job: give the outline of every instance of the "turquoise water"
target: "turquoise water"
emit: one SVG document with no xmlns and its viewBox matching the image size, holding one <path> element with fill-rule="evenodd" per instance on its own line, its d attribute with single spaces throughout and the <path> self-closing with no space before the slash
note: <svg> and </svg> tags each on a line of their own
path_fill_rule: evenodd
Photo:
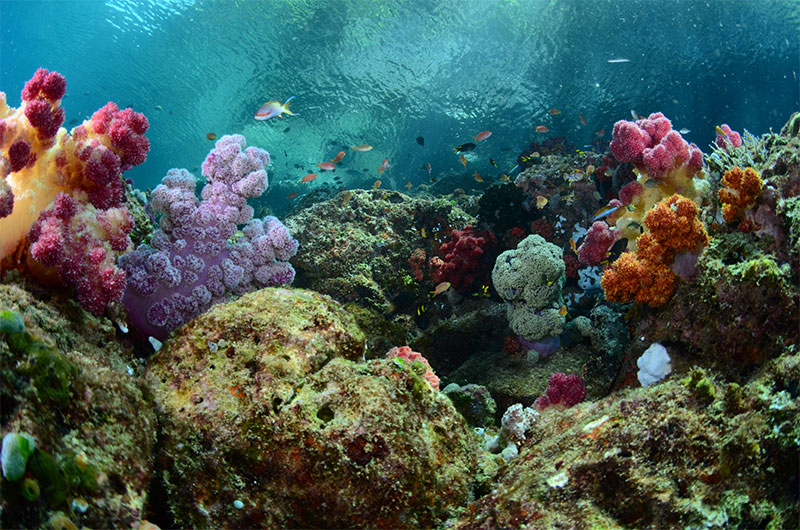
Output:
<svg viewBox="0 0 800 530">
<path fill-rule="evenodd" d="M 603 128 L 608 140 L 615 120 L 662 110 L 687 139 L 704 148 L 714 138 L 714 125 L 723 123 L 758 134 L 779 128 L 800 102 L 797 74 L 800 70 L 800 4 L 794 0 L 717 2 L 679 1 L 471 1 L 467 0 L 361 1 L 133 1 L 4 1 L 0 2 L 0 86 L 17 107 L 22 86 L 39 66 L 61 72 L 67 78 L 66 125 L 70 129 L 109 100 L 145 113 L 150 121 L 151 150 L 147 162 L 125 174 L 140 188 L 155 186 L 170 167 L 197 168 L 212 145 L 205 134 L 244 133 L 250 143 L 266 148 L 273 155 L 271 182 L 297 181 L 319 162 L 333 158 L 342 147 L 366 142 L 376 147 L 369 153 L 348 153 L 335 173 L 349 187 L 371 187 L 381 162 L 387 158 L 392 167 L 382 175 L 384 186 L 401 190 L 408 180 L 415 184 L 429 181 L 423 164 L 430 161 L 434 177 L 464 171 L 451 149 L 485 129 L 494 135 L 470 155 L 470 170 L 491 174 L 510 167 L 529 141 L 562 134 L 577 147 L 590 143 Z M 258 123 L 252 117 L 263 101 L 293 97 L 295 116 Z M 533 132 L 538 124 L 550 128 L 548 135 Z M 309 187 L 322 185 L 333 178 L 329 173 Z M 489 157 L 498 161 L 499 171 L 489 166 Z M 563 111 L 551 117 L 550 107 Z"/>
</svg>

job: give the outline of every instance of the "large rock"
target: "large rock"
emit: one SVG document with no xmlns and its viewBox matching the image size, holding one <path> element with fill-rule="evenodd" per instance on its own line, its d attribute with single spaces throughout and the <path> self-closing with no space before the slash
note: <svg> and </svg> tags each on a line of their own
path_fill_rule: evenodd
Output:
<svg viewBox="0 0 800 530">
<path fill-rule="evenodd" d="M 1 480 L 0 509 L 3 528 L 78 528 L 128 528 L 144 519 L 153 467 L 153 451 L 156 435 L 155 412 L 133 364 L 115 338 L 115 330 L 110 321 L 93 317 L 68 300 L 42 292 L 40 297 L 15 285 L 0 285 L 0 319 L 7 323 L 14 319 L 19 326 L 0 325 L 0 438 L 9 433 L 27 433 L 35 439 L 36 449 L 28 459 L 24 477 L 16 481 Z"/>
<path fill-rule="evenodd" d="M 351 316 L 329 297 L 303 290 L 265 289 L 213 308 L 177 331 L 152 360 L 148 371 L 161 417 L 163 475 L 176 525 L 195 528 L 324 527 L 418 528 L 434 526 L 450 513 L 450 507 L 465 503 L 475 462 L 474 439 L 448 399 L 431 388 L 415 367 L 396 360 L 359 361 L 364 353 L 364 337 Z"/>
</svg>

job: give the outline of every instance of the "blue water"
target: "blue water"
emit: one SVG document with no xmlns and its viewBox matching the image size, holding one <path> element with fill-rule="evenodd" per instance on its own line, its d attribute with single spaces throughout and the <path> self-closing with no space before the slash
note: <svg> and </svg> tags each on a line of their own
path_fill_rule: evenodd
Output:
<svg viewBox="0 0 800 530">
<path fill-rule="evenodd" d="M 285 180 L 287 190 L 320 161 L 331 159 L 344 146 L 369 142 L 376 147 L 371 153 L 349 152 L 336 172 L 348 186 L 370 187 L 384 158 L 393 166 L 383 175 L 384 187 L 402 188 L 408 180 L 415 184 L 429 180 L 420 166 L 430 161 L 434 175 L 465 172 L 451 149 L 484 129 L 494 133 L 471 154 L 469 172 L 498 173 L 487 162 L 491 156 L 506 170 L 529 141 L 560 134 L 577 147 L 589 143 L 602 128 L 608 140 L 614 121 L 662 110 L 678 129 L 687 128 L 686 138 L 704 148 L 713 140 L 715 124 L 723 123 L 758 134 L 779 129 L 800 105 L 800 4 L 795 0 L 712 1 L 466 0 L 346 1 L 342 0 L 208 1 L 68 0 L 56 1 L 0 1 L 0 87 L 16 107 L 22 87 L 38 67 L 59 71 L 67 78 L 66 125 L 70 129 L 109 100 L 145 113 L 150 121 L 151 152 L 145 163 L 127 173 L 139 188 L 154 187 L 170 167 L 197 168 L 212 145 L 205 134 L 244 133 L 250 143 L 266 148 L 273 156 L 271 184 Z M 264 101 L 292 97 L 297 116 L 257 123 L 252 116 Z M 536 125 L 548 126 L 549 135 L 534 133 Z M 332 178 L 328 174 L 308 187 L 318 186 Z M 552 106 L 563 112 L 555 117 L 547 113 Z M 630 62 L 608 63 L 622 57 Z M 423 135 L 424 147 L 414 140 Z"/>
</svg>

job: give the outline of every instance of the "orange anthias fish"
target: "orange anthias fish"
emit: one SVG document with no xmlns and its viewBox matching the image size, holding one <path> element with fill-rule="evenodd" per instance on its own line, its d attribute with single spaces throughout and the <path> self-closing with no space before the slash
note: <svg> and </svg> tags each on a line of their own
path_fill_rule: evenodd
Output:
<svg viewBox="0 0 800 530">
<path fill-rule="evenodd" d="M 291 192 L 287 197 L 287 199 L 291 199 L 295 198 L 298 194 L 298 192 Z"/>
<path fill-rule="evenodd" d="M 382 183 L 382 181 L 380 180 L 376 180 L 373 184 L 373 189 L 379 189 Z"/>
<path fill-rule="evenodd" d="M 254 117 L 255 120 L 260 121 L 268 120 L 276 117 L 282 117 L 282 114 L 293 115 L 298 115 L 289 110 L 289 102 L 295 97 L 292 96 L 283 104 L 275 100 L 264 103 L 257 111 Z"/>
<path fill-rule="evenodd" d="M 553 108 L 549 109 L 549 113 L 552 117 L 553 116 L 561 114 L 561 110 L 556 108 Z"/>
<path fill-rule="evenodd" d="M 318 167 L 323 170 L 328 171 L 335 169 L 335 165 L 331 162 L 322 162 L 317 164 Z"/>
<path fill-rule="evenodd" d="M 433 292 L 432 290 L 433 297 L 436 297 L 437 295 L 441 294 L 446 291 L 450 288 L 451 284 L 450 282 L 442 282 L 435 286 L 435 288 Z"/>
<path fill-rule="evenodd" d="M 481 131 L 483 132 L 479 132 L 475 137 L 474 135 L 474 141 L 477 142 L 482 141 L 490 137 L 492 133 L 491 131 Z"/>
<path fill-rule="evenodd" d="M 388 159 L 385 159 L 378 168 L 378 170 L 379 174 L 380 174 L 390 167 L 389 162 L 388 164 Z"/>
<path fill-rule="evenodd" d="M 559 314 L 562 316 L 566 316 L 568 312 L 567 307 L 564 305 L 562 305 L 559 311 Z"/>
<path fill-rule="evenodd" d="M 301 179 L 301 183 L 305 183 L 310 182 L 317 178 L 317 174 L 312 173 L 307 175 Z"/>
<path fill-rule="evenodd" d="M 579 116 L 580 122 L 581 120 L 582 125 L 587 125 L 587 122 L 585 118 L 581 113 Z"/>
<path fill-rule="evenodd" d="M 545 126 L 541 125 L 537 126 L 536 126 L 535 130 L 539 133 L 545 133 L 549 132 L 549 128 Z"/>
<path fill-rule="evenodd" d="M 412 189 L 412 183 L 409 181 L 408 181 L 406 186 L 409 191 Z"/>
<path fill-rule="evenodd" d="M 476 182 L 482 183 L 484 180 L 480 174 L 476 172 L 473 175 L 474 178 Z"/>
<path fill-rule="evenodd" d="M 536 199 L 536 205 L 538 209 L 542 209 L 543 208 L 547 205 L 548 201 L 548 199 L 542 195 L 538 195 Z"/>
<path fill-rule="evenodd" d="M 373 146 L 366 144 L 356 146 L 352 146 L 351 149 L 357 151 L 361 152 L 365 152 L 369 151 L 373 149 Z"/>
<path fill-rule="evenodd" d="M 345 154 L 345 152 L 343 151 L 341 151 L 330 161 L 335 164 L 342 160 L 344 158 Z"/>
<path fill-rule="evenodd" d="M 606 130 L 602 129 L 596 132 L 596 136 L 599 138 L 602 138 L 604 135 Z"/>
<path fill-rule="evenodd" d="M 459 159 L 463 166 L 466 168 L 467 164 L 467 161 L 464 155 L 462 154 L 461 154 Z"/>
<path fill-rule="evenodd" d="M 575 241 L 574 238 L 570 238 L 570 246 L 573 252 L 577 255 L 578 251 L 577 250 L 577 246 Z"/>
</svg>

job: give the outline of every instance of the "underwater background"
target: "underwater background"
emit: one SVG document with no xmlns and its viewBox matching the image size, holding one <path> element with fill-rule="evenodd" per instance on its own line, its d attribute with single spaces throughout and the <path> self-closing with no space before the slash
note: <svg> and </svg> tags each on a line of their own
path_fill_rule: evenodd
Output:
<svg viewBox="0 0 800 530">
<path fill-rule="evenodd" d="M 489 165 L 490 156 L 506 171 L 530 141 L 561 135 L 577 148 L 591 143 L 602 129 L 608 141 L 614 121 L 661 111 L 672 120 L 675 128 L 691 130 L 683 137 L 703 148 L 715 139 L 714 124 L 725 123 L 758 135 L 781 127 L 800 99 L 800 4 L 793 0 L 719 2 L 624 0 L 509 1 L 447 0 L 380 1 L 376 0 L 179 1 L 91 0 L 68 1 L 0 1 L 0 79 L 12 105 L 37 66 L 61 72 L 69 81 L 64 102 L 68 130 L 110 100 L 147 115 L 152 149 L 145 164 L 126 173 L 140 189 L 155 187 L 170 167 L 197 168 L 212 144 L 205 135 L 243 133 L 251 144 L 266 148 L 272 156 L 269 202 L 281 214 L 290 188 L 274 186 L 279 180 L 297 181 L 320 161 L 330 159 L 344 146 L 372 144 L 374 151 L 344 158 L 336 173 L 345 187 L 370 187 L 384 158 L 393 166 L 383 177 L 383 188 L 396 188 L 429 180 L 423 164 L 430 162 L 434 177 L 463 169 L 451 150 L 486 128 L 494 133 L 479 157 L 468 156 L 471 172 L 499 172 Z M 262 102 L 291 98 L 295 116 L 258 123 L 252 117 Z M 310 187 L 330 181 L 335 173 L 327 173 Z M 549 127 L 550 134 L 535 133 L 536 125 Z M 549 108 L 561 109 L 561 115 L 550 116 Z M 422 135 L 424 147 L 414 140 Z"/>
<path fill-rule="evenodd" d="M 0 0 L 0 528 L 88 528 L 363 528 L 476 530 L 557 528 L 800 529 L 800 1 L 573 0 L 264 1 Z"/>
</svg>

